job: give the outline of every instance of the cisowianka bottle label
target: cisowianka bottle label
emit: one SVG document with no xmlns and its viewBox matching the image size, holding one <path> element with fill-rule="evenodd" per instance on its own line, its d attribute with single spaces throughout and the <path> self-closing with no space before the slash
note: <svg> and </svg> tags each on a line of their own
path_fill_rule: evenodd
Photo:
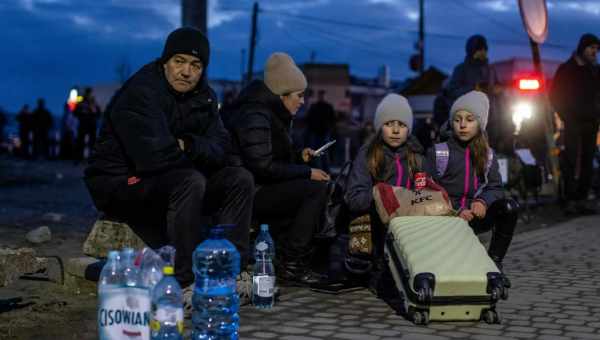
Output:
<svg viewBox="0 0 600 340">
<path fill-rule="evenodd" d="M 149 340 L 149 332 L 151 299 L 148 289 L 137 287 L 119 287 L 117 288 L 104 288 L 102 292 L 102 296 L 99 302 L 98 321 L 99 335 L 101 340 L 123 339 L 140 340 Z"/>
<path fill-rule="evenodd" d="M 254 290 L 254 294 L 260 297 L 272 297 L 274 292 L 275 278 L 274 276 L 263 275 L 253 276 Z"/>
</svg>

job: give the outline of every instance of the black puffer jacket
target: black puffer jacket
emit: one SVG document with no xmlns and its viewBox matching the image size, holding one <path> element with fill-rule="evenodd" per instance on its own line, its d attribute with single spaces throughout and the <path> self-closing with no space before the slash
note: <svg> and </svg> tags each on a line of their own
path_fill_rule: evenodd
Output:
<svg viewBox="0 0 600 340">
<path fill-rule="evenodd" d="M 224 120 L 227 127 L 233 134 L 234 149 L 238 152 L 242 163 L 254 176 L 257 184 L 270 184 L 298 178 L 310 178 L 311 171 L 309 166 L 301 163 L 300 152 L 294 150 L 290 132 L 292 116 L 282 103 L 281 99 L 267 88 L 263 81 L 255 80 L 242 91 L 237 101 L 232 107 L 230 112 L 224 113 Z"/>
<path fill-rule="evenodd" d="M 163 68 L 159 60 L 146 65 L 130 78 L 114 96 L 108 106 L 105 115 L 105 120 L 93 150 L 85 176 L 93 196 L 109 193 L 117 183 L 128 176 L 136 176 L 142 178 L 176 168 L 187 167 L 194 167 L 206 174 L 224 166 L 226 153 L 230 146 L 230 137 L 221 120 L 218 110 L 216 96 L 203 77 L 195 89 L 189 93 L 181 94 L 172 89 L 164 75 Z M 178 146 L 177 138 L 185 141 L 185 153 Z"/>
</svg>

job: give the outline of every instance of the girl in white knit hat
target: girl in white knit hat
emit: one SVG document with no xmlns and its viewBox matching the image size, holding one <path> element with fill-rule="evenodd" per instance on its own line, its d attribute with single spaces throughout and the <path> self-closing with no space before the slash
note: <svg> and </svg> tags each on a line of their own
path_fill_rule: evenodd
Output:
<svg viewBox="0 0 600 340">
<path fill-rule="evenodd" d="M 429 150 L 425 163 L 425 170 L 432 178 L 446 190 L 453 205 L 454 209 L 458 211 L 460 217 L 467 220 L 476 233 L 493 230 L 492 238 L 488 251 L 489 255 L 502 271 L 502 262 L 511 242 L 517 219 L 517 203 L 510 199 L 505 198 L 496 157 L 489 145 L 485 131 L 488 119 L 489 107 L 488 97 L 481 91 L 472 91 L 456 99 L 450 110 L 450 122 L 452 129 L 452 135 L 447 142 L 436 144 L 434 148 Z M 510 287 L 510 282 L 505 277 L 505 285 Z"/>
<path fill-rule="evenodd" d="M 373 186 L 382 182 L 397 186 L 409 188 L 414 188 L 414 173 L 419 172 L 422 161 L 422 148 L 416 139 L 410 135 L 413 127 L 413 113 L 408 101 L 399 94 L 388 94 L 380 103 L 376 110 L 373 124 L 377 135 L 361 147 L 353 163 L 348 182 L 345 200 L 352 215 L 358 216 L 369 213 L 371 216 L 372 236 L 374 244 L 374 257 L 381 265 L 383 257 L 383 244 L 385 233 L 383 225 L 374 209 Z M 376 274 L 378 268 L 374 268 Z"/>
</svg>

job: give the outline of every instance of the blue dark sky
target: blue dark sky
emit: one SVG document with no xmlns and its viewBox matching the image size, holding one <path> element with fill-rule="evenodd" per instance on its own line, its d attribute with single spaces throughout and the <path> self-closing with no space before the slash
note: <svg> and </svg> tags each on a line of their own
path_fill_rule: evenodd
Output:
<svg viewBox="0 0 600 340">
<path fill-rule="evenodd" d="M 11 112 L 18 111 L 24 103 L 34 104 L 36 97 L 46 97 L 51 110 L 58 115 L 71 85 L 114 83 L 118 79 L 116 66 L 127 62 L 134 71 L 160 54 L 165 36 L 180 24 L 180 0 L 0 0 L 0 58 L 3 70 L 0 79 L 0 106 Z M 259 0 L 262 11 L 259 15 L 259 37 L 254 69 L 260 69 L 268 55 L 275 51 L 287 51 L 300 63 L 308 61 L 313 50 L 317 62 L 348 63 L 353 74 L 366 77 L 375 77 L 378 67 L 384 64 L 389 65 L 393 79 L 403 79 L 414 75 L 408 68 L 408 60 L 417 37 L 418 0 Z M 447 72 L 464 58 L 464 41 L 470 34 L 480 33 L 489 38 L 491 61 L 517 56 L 530 57 L 530 51 L 526 34 L 522 27 L 516 0 L 426 0 L 426 64 L 435 66 Z M 240 79 L 241 49 L 247 49 L 252 0 L 209 0 L 209 35 L 212 45 L 209 73 L 212 78 Z M 564 60 L 573 50 L 580 35 L 585 32 L 599 33 L 600 1 L 549 0 L 549 27 L 548 46 L 542 47 L 542 57 Z"/>
</svg>

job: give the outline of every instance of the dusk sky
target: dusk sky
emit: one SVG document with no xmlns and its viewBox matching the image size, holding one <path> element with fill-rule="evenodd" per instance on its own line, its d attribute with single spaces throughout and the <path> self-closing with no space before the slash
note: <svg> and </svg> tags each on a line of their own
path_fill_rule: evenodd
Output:
<svg viewBox="0 0 600 340">
<path fill-rule="evenodd" d="M 57 115 L 62 114 L 62 105 L 71 86 L 115 83 L 118 79 L 116 66 L 127 62 L 133 71 L 160 55 L 164 40 L 169 32 L 180 25 L 180 0 L 0 0 L 0 59 L 3 63 L 0 85 L 0 107 L 15 113 L 25 102 L 33 106 L 37 97 L 47 98 L 49 108 Z M 332 63 L 348 63 L 352 74 L 365 77 L 375 77 L 379 66 L 389 64 L 392 78 L 400 80 L 416 75 L 408 69 L 408 57 L 413 54 L 418 28 L 418 0 L 259 0 L 262 11 L 259 15 L 259 35 L 254 69 L 261 69 L 268 55 L 275 51 L 284 51 L 292 55 L 298 63 L 307 62 L 314 50 L 317 62 Z M 426 63 L 448 72 L 464 58 L 464 43 L 469 34 L 479 33 L 488 37 L 490 49 L 489 54 L 492 61 L 514 57 L 530 57 L 531 53 L 515 0 L 425 0 L 426 22 Z M 209 26 L 208 35 L 212 45 L 209 73 L 211 78 L 239 79 L 241 71 L 241 50 L 248 48 L 252 0 L 209 0 Z M 549 15 L 549 33 L 547 43 L 542 49 L 542 58 L 564 60 L 573 51 L 580 35 L 586 32 L 599 33 L 600 1 L 554 1 L 548 1 Z"/>
</svg>

